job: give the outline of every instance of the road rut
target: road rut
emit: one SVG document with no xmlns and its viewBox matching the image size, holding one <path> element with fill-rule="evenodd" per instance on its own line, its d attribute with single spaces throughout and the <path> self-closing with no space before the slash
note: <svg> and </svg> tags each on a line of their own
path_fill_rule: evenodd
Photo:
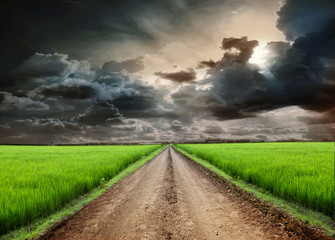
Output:
<svg viewBox="0 0 335 240">
<path fill-rule="evenodd" d="M 276 228 L 265 223 L 261 213 L 257 208 L 253 207 L 245 201 L 237 200 L 234 194 L 209 177 L 208 171 L 197 165 L 169 147 L 155 158 L 128 177 L 122 180 L 100 198 L 92 202 L 83 209 L 46 235 L 42 239 L 144 239 L 235 239 L 257 240 L 268 239 L 289 239 L 280 227 Z"/>
</svg>

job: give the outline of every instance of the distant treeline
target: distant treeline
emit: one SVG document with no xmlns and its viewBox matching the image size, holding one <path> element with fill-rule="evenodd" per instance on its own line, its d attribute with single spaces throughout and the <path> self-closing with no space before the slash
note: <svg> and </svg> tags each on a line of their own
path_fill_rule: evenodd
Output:
<svg viewBox="0 0 335 240">
<path fill-rule="evenodd" d="M 164 144 L 159 142 L 157 143 L 149 142 L 151 143 L 146 142 L 138 143 L 140 142 L 135 142 L 117 143 L 98 143 L 93 142 L 89 143 L 80 143 L 70 144 L 72 143 L 64 144 L 55 143 L 45 144 L 33 144 L 25 143 L 19 144 L 15 143 L 1 144 L 0 145 L 6 145 L 25 146 L 63 146 L 86 146 L 99 145 L 103 146 L 110 145 L 151 145 Z"/>
<path fill-rule="evenodd" d="M 39 146 L 89 146 L 102 145 L 100 146 L 109 145 L 145 145 L 168 144 L 188 144 L 197 143 L 201 144 L 210 143 L 241 143 L 264 142 L 334 142 L 334 140 L 325 139 L 320 141 L 309 141 L 298 139 L 284 139 L 273 141 L 265 141 L 261 140 L 257 141 L 246 139 L 231 139 L 211 138 L 207 138 L 203 140 L 183 141 L 168 141 L 146 142 L 114 142 L 110 143 L 106 142 L 97 142 L 83 143 L 69 144 L 71 143 L 65 144 L 54 143 L 46 144 L 28 144 L 30 143 L 20 144 L 14 143 L 0 144 L 1 145 L 23 145 L 28 146 L 26 145 Z"/>
</svg>

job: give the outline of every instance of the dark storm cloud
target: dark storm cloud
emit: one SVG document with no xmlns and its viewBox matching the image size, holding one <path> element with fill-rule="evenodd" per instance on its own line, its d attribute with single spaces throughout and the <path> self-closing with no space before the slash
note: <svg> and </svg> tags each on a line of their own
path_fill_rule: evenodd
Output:
<svg viewBox="0 0 335 240">
<path fill-rule="evenodd" d="M 90 64 L 86 61 L 79 61 L 68 58 L 70 57 L 66 54 L 61 54 L 57 53 L 51 54 L 46 54 L 36 53 L 31 56 L 15 69 L 13 76 L 15 80 L 17 87 L 21 89 L 31 89 L 35 88 L 44 84 L 57 83 L 61 82 L 68 77 L 72 77 L 83 78 L 88 80 L 94 78 L 95 73 L 91 69 Z"/>
<path fill-rule="evenodd" d="M 60 85 L 54 88 L 49 88 L 47 87 L 41 90 L 41 94 L 47 97 L 52 97 L 57 96 L 61 97 L 65 99 L 85 99 L 94 97 L 97 93 L 95 89 L 90 86 L 66 86 Z"/>
<path fill-rule="evenodd" d="M 99 69 L 93 70 L 88 62 L 71 59 L 65 54 L 42 54 L 36 53 L 22 63 L 15 72 L 16 87 L 12 92 L 0 92 L 1 101 L 0 106 L 0 119 L 2 138 L 2 143 L 14 142 L 19 143 L 29 142 L 34 143 L 47 143 L 51 141 L 66 142 L 83 142 L 99 140 L 104 141 L 110 141 L 109 131 L 123 138 L 122 132 L 129 137 L 129 131 L 122 131 L 117 129 L 111 130 L 111 126 L 132 124 L 123 117 L 123 113 L 127 118 L 133 117 L 140 118 L 176 118 L 176 114 L 172 111 L 163 109 L 161 104 L 165 105 L 162 97 L 167 94 L 166 90 L 158 90 L 151 86 L 144 85 L 142 81 L 137 79 L 132 75 L 124 71 L 120 72 L 103 71 Z M 154 138 L 148 124 L 139 131 L 147 138 Z M 34 131 L 38 136 L 30 141 L 32 134 L 30 130 Z M 67 126 L 78 126 L 70 131 Z M 46 140 L 49 133 L 50 139 Z M 58 131 L 60 136 L 55 135 Z"/>
<path fill-rule="evenodd" d="M 136 79 L 126 72 L 112 72 L 106 66 L 104 70 L 99 69 L 95 71 L 92 70 L 88 62 L 69 59 L 68 55 L 55 53 L 56 54 L 40 54 L 36 53 L 17 68 L 15 74 L 17 85 L 21 85 L 21 92 L 25 89 L 26 93 L 29 97 L 48 102 L 54 99 L 62 100 L 85 100 L 80 105 L 81 109 L 89 107 L 88 104 L 92 104 L 96 101 L 103 101 L 114 105 L 123 113 L 128 117 L 151 118 L 164 116 L 171 117 L 176 115 L 171 112 L 167 112 L 159 109 L 157 105 L 162 101 L 161 97 L 167 94 L 165 90 L 158 90 L 151 86 L 144 85 L 141 81 Z M 67 101 L 66 104 L 72 105 L 76 108 L 75 112 L 78 112 L 78 102 L 74 103 Z"/>
<path fill-rule="evenodd" d="M 317 30 L 296 38 L 292 45 L 284 42 L 271 42 L 265 47 L 269 51 L 265 69 L 261 72 L 259 67 L 248 62 L 253 52 L 253 48 L 257 46 L 258 42 L 245 38 L 223 38 L 221 49 L 225 50 L 222 58 L 216 62 L 212 61 L 204 61 L 199 63 L 212 67 L 206 72 L 209 76 L 198 83 L 201 88 L 183 86 L 171 95 L 175 103 L 193 113 L 200 112 L 200 116 L 205 112 L 222 120 L 253 117 L 262 112 L 289 106 L 298 106 L 304 109 L 326 114 L 335 107 L 335 47 L 335 13 L 331 20 L 327 14 L 328 21 L 319 26 Z M 289 30 L 296 25 L 290 25 L 286 18 L 294 16 L 284 14 L 289 8 L 297 6 L 288 0 L 288 6 L 284 6 L 285 11 L 279 11 L 279 22 L 284 30 Z M 321 1 L 317 9 L 313 13 L 313 9 L 308 9 L 312 16 L 299 19 L 299 21 L 306 20 L 304 24 L 308 24 L 309 20 L 318 16 L 320 7 L 325 9 L 330 6 L 328 1 Z M 334 119 L 334 115 L 329 118 Z"/>
<path fill-rule="evenodd" d="M 295 39 L 291 47 L 282 52 L 283 57 L 277 58 L 277 61 L 270 68 L 271 72 L 277 80 L 281 90 L 278 95 L 279 99 L 288 105 L 297 105 L 305 109 L 320 112 L 325 116 L 321 119 L 327 118 L 333 121 L 335 115 L 329 114 L 335 106 L 335 67 L 334 63 L 335 59 L 335 50 L 333 46 L 335 45 L 335 5 L 333 1 L 329 0 L 322 0 L 317 2 L 309 0 L 307 1 L 299 1 L 287 0 L 279 12 L 278 27 L 284 32 L 288 39 Z M 278 46 L 278 42 L 273 44 Z"/>
<path fill-rule="evenodd" d="M 228 106 L 226 105 L 224 100 L 219 96 L 216 95 L 213 91 L 201 90 L 196 90 L 196 86 L 184 86 L 180 88 L 175 92 L 170 95 L 176 105 L 180 108 L 185 112 L 192 116 L 203 117 L 213 116 L 221 120 L 241 119 L 242 118 L 255 116 L 249 113 L 244 113 L 241 111 L 242 107 L 236 104 Z"/>
<path fill-rule="evenodd" d="M 209 108 L 210 111 L 212 115 L 218 119 L 223 120 L 230 120 L 247 118 L 252 117 L 256 117 L 256 113 L 245 112 L 243 108 L 246 106 L 240 105 L 234 105 L 232 106 L 223 106 L 213 107 Z"/>
<path fill-rule="evenodd" d="M 200 68 L 203 67 L 215 68 L 216 67 L 216 63 L 215 61 L 210 59 L 211 60 L 205 61 L 201 61 L 199 62 L 199 66 Z"/>
<path fill-rule="evenodd" d="M 226 133 L 226 131 L 221 128 L 223 127 L 217 126 L 207 126 L 204 131 L 204 133 L 211 134 L 209 135 L 214 135 Z"/>
<path fill-rule="evenodd" d="M 36 101 L 26 97 L 18 97 L 10 93 L 6 92 L 0 92 L 0 111 L 5 110 L 38 110 L 36 111 L 43 110 L 48 110 L 49 108 L 48 104 L 44 103 L 45 102 Z"/>
<path fill-rule="evenodd" d="M 123 70 L 125 70 L 130 73 L 135 73 L 144 69 L 145 68 L 144 63 L 144 58 L 142 57 L 137 57 L 139 58 L 125 60 L 121 62 L 119 62 L 112 60 L 104 63 L 102 67 L 102 71 L 107 72 L 119 72 Z"/>
<path fill-rule="evenodd" d="M 123 115 L 127 118 L 175 118 L 178 116 L 171 110 L 165 110 L 161 108 L 161 105 L 166 105 L 164 98 L 169 92 L 165 89 L 157 89 L 152 86 L 145 85 L 139 80 L 133 79 L 129 79 L 129 75 L 122 73 L 118 74 L 110 74 L 96 79 L 93 83 L 96 88 L 99 89 L 99 97 L 98 99 L 106 101 L 115 105 Z"/>
<path fill-rule="evenodd" d="M 182 123 L 180 123 L 182 122 L 178 120 L 174 120 L 174 122 L 173 120 L 170 126 L 170 129 L 174 132 L 178 133 L 186 131 L 185 130 L 185 129 Z"/>
<path fill-rule="evenodd" d="M 310 32 L 317 32 L 324 28 L 335 16 L 335 5 L 333 0 L 320 0 L 316 1 L 312 0 L 286 0 L 285 3 L 278 12 L 279 18 L 277 23 L 277 27 L 284 32 L 288 40 L 293 40 L 297 37 L 302 36 Z"/>
<path fill-rule="evenodd" d="M 0 63 L 0 86 L 11 83 L 10 74 L 22 61 L 36 52 L 64 52 L 77 59 L 86 59 L 92 57 L 96 50 L 100 51 L 106 44 L 114 46 L 125 41 L 132 41 L 158 45 L 167 43 L 167 38 L 161 43 L 157 40 L 157 33 L 153 27 L 148 25 L 145 19 L 154 19 L 153 25 L 158 21 L 165 24 L 167 28 L 177 32 L 188 28 L 193 17 L 216 8 L 217 4 L 222 4 L 223 0 L 196 1 L 192 0 L 174 1 L 159 1 L 153 0 L 139 1 L 135 0 L 115 1 L 104 0 L 98 1 L 87 0 L 78 2 L 57 0 L 50 1 L 20 0 L 1 1 L 0 6 L 1 25 L 2 33 L 0 46 L 1 50 Z M 227 12 L 231 8 L 238 5 L 237 1 L 230 1 Z"/>
<path fill-rule="evenodd" d="M 196 74 L 193 68 L 190 68 L 186 70 L 188 71 L 182 71 L 169 73 L 159 72 L 155 72 L 155 76 L 156 75 L 164 79 L 170 80 L 177 83 L 183 83 L 187 82 L 189 83 L 194 81 L 196 77 Z"/>
<path fill-rule="evenodd" d="M 0 133 L 1 137 L 0 142 L 2 144 L 16 143 L 17 144 L 54 144 L 52 143 L 60 144 L 73 143 L 108 142 L 108 143 L 112 142 L 113 137 L 116 139 L 123 139 L 127 141 L 135 141 L 130 137 L 135 130 L 139 135 L 150 136 L 148 126 L 143 123 L 136 122 L 136 126 L 129 121 L 125 121 L 125 124 L 113 124 L 112 127 L 99 125 L 95 126 L 82 124 L 77 122 L 69 121 L 62 121 L 57 118 L 38 118 L 34 117 L 23 120 L 18 120 L 5 124 L 0 125 Z"/>
<path fill-rule="evenodd" d="M 28 119 L 22 120 L 16 120 L 12 122 L 6 124 L 0 125 L 0 132 L 1 138 L 0 143 L 4 144 L 13 143 L 18 143 L 22 144 L 26 143 L 33 144 L 49 144 L 55 141 L 62 143 L 69 141 L 71 135 L 80 133 L 84 129 L 76 123 L 71 122 L 67 121 L 62 121 L 56 118 L 47 118 L 41 119 L 33 117 Z"/>
<path fill-rule="evenodd" d="M 224 8 L 217 8 L 223 4 L 221 0 L 196 1 L 192 0 L 176 1 L 137 1 L 133 0 L 117 1 L 18 1 L 14 0 L 0 2 L 2 28 L 0 66 L 0 129 L 1 141 L 10 142 L 19 139 L 28 142 L 32 139 L 37 142 L 47 142 L 55 139 L 61 142 L 100 140 L 109 142 L 112 136 L 119 136 L 121 140 L 144 139 L 152 140 L 162 133 L 170 137 L 176 135 L 182 137 L 186 133 L 194 139 L 205 134 L 225 133 L 215 126 L 203 127 L 200 134 L 195 134 L 185 124 L 186 121 L 208 119 L 227 120 L 257 117 L 259 113 L 288 106 L 296 106 L 321 113 L 319 118 L 307 119 L 298 119 L 317 129 L 322 124 L 333 130 L 335 99 L 335 70 L 334 5 L 332 0 L 287 0 L 278 13 L 278 26 L 291 42 L 271 42 L 266 46 L 269 51 L 264 69 L 249 62 L 258 41 L 244 37 L 239 38 L 226 36 L 221 42 L 222 58 L 217 60 L 201 61 L 200 66 L 208 68 L 205 79 L 195 81 L 196 75 L 193 69 L 176 72 L 157 71 L 156 75 L 176 83 L 181 83 L 174 92 L 163 87 L 150 86 L 130 73 L 135 73 L 144 69 L 143 57 L 135 58 L 156 49 L 161 49 L 182 33 L 192 33 L 194 21 L 203 17 L 207 23 L 216 10 L 224 16 L 240 5 L 240 1 L 228 1 Z M 231 136 L 253 135 L 260 140 L 269 135 L 288 135 L 292 133 L 287 128 L 254 131 L 251 127 L 240 130 L 231 129 Z M 120 61 L 110 60 L 123 58 L 128 60 Z M 133 47 L 143 46 L 145 50 Z"/>
<path fill-rule="evenodd" d="M 224 50 L 229 50 L 225 52 L 223 56 L 222 61 L 233 63 L 234 62 L 244 64 L 249 60 L 253 53 L 253 49 L 259 44 L 257 40 L 250 40 L 250 42 L 246 36 L 245 37 L 239 38 L 235 38 L 231 37 L 229 38 L 225 38 L 222 40 L 221 47 Z"/>
<path fill-rule="evenodd" d="M 122 123 L 122 114 L 120 114 L 118 109 L 112 104 L 110 104 L 106 102 L 98 102 L 93 105 L 88 108 L 87 108 L 85 112 L 72 119 L 74 121 L 87 125 L 99 125 L 114 124 L 118 124 Z"/>
<path fill-rule="evenodd" d="M 258 91 L 266 91 L 267 83 L 265 78 L 255 69 L 254 70 L 252 66 L 236 64 L 234 64 L 225 67 L 224 70 L 214 74 L 211 77 L 211 83 L 214 85 L 212 90 L 214 94 L 221 97 L 225 101 L 227 105 L 232 106 L 236 104 L 241 104 L 252 99 L 256 97 Z"/>
<path fill-rule="evenodd" d="M 290 44 L 286 42 L 283 42 L 280 41 L 276 42 L 269 42 L 265 47 L 265 48 L 268 52 L 267 53 L 267 64 L 271 66 L 277 62 L 282 61 L 286 54 L 287 50 L 291 48 Z"/>
<path fill-rule="evenodd" d="M 220 48 L 225 51 L 223 55 L 222 59 L 216 62 L 213 60 L 205 61 L 201 61 L 199 62 L 200 66 L 204 66 L 215 69 L 220 70 L 226 66 L 233 63 L 246 64 L 251 57 L 254 51 L 254 48 L 260 44 L 257 40 L 248 40 L 248 36 L 243 36 L 245 37 L 237 38 L 232 37 L 228 38 L 225 38 L 222 40 Z"/>
<path fill-rule="evenodd" d="M 297 38 L 294 42 L 291 48 L 287 50 L 284 58 L 272 65 L 270 69 L 282 89 L 281 95 L 277 96 L 282 99 L 285 104 L 293 104 L 298 105 L 305 109 L 321 112 L 327 111 L 335 107 L 335 82 L 334 65 L 330 64 L 335 60 L 335 50 L 333 47 L 335 43 L 335 34 L 334 30 L 335 24 L 335 15 L 334 19 L 327 24 L 321 31 L 308 33 L 304 36 Z"/>
<path fill-rule="evenodd" d="M 258 45 L 257 41 L 247 39 L 247 37 L 240 38 L 225 38 L 223 39 L 221 48 L 225 50 L 222 59 L 216 62 L 214 67 L 208 70 L 209 77 L 197 83 L 201 86 L 209 85 L 208 89 L 199 89 L 195 86 L 182 86 L 175 92 L 171 96 L 175 103 L 194 114 L 207 115 L 212 115 L 219 119 L 224 120 L 237 119 L 255 116 L 257 111 L 271 109 L 266 102 L 262 101 L 268 96 L 268 86 L 267 79 L 260 73 L 257 67 L 246 62 L 250 58 L 254 48 Z M 252 101 L 258 101 L 261 103 L 254 106 L 248 103 Z M 234 47 L 237 51 L 231 51 Z"/>
<path fill-rule="evenodd" d="M 68 61 L 68 55 L 55 53 L 56 54 L 46 54 L 36 53 L 32 56 L 27 60 L 26 60 L 20 65 L 16 71 L 19 76 L 20 77 L 28 79 L 32 78 L 47 77 L 64 77 L 68 75 L 73 69 L 76 61 Z"/>
<path fill-rule="evenodd" d="M 2 51 L 1 61 L 3 64 L 0 69 L 1 73 L 9 73 L 20 64 L 22 60 L 27 58 L 37 51 L 47 52 L 54 51 L 65 52 L 73 54 L 77 56 L 88 54 L 80 47 L 91 44 L 92 41 L 113 40 L 121 40 L 127 37 L 133 38 L 145 41 L 150 41 L 154 38 L 149 32 L 142 28 L 135 18 L 129 16 L 128 12 L 133 12 L 135 17 L 135 12 L 140 12 L 147 7 L 172 9 L 173 5 L 168 3 L 157 4 L 153 0 L 145 4 L 130 0 L 124 1 L 81 1 L 75 4 L 71 2 L 61 1 L 26 1 L 14 0 L 12 1 L 2 1 L 0 5 L 2 21 L 1 29 L 3 29 L 2 36 L 1 53 Z M 73 45 L 73 41 L 77 41 L 77 45 Z"/>
</svg>

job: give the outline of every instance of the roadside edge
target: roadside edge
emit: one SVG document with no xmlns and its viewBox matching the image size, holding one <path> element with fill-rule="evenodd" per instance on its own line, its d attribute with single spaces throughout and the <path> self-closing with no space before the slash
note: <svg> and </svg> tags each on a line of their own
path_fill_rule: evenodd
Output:
<svg viewBox="0 0 335 240">
<path fill-rule="evenodd" d="M 88 193 L 83 195 L 69 203 L 63 208 L 59 211 L 45 218 L 39 219 L 27 226 L 21 228 L 17 230 L 12 231 L 2 236 L 0 236 L 0 240 L 6 240 L 11 239 L 15 240 L 30 239 L 39 239 L 43 237 L 58 226 L 69 218 L 74 215 L 81 210 L 87 205 L 94 200 L 98 198 L 104 194 L 110 189 L 117 183 L 126 177 L 130 175 L 147 163 L 152 160 L 159 156 L 163 151 L 167 149 L 169 145 L 163 145 L 148 155 L 143 157 L 135 162 L 131 164 L 117 175 L 109 180 L 104 184 L 105 188 L 98 187 L 92 190 Z"/>
<path fill-rule="evenodd" d="M 266 217 L 272 222 L 280 224 L 284 222 L 286 230 L 294 232 L 298 229 L 300 237 L 301 236 L 309 237 L 305 239 L 335 239 L 335 230 L 330 226 L 325 227 L 326 223 L 324 223 L 320 226 L 311 225 L 300 219 L 291 211 L 295 209 L 290 205 L 290 209 L 286 208 L 288 204 L 292 205 L 292 203 L 288 203 L 287 201 L 277 198 L 270 194 L 261 192 L 257 188 L 257 187 L 244 182 L 241 180 L 237 180 L 227 174 L 223 171 L 212 165 L 206 161 L 183 150 L 174 145 L 172 146 L 178 153 L 206 170 L 217 179 L 225 184 L 239 196 L 261 210 Z"/>
</svg>

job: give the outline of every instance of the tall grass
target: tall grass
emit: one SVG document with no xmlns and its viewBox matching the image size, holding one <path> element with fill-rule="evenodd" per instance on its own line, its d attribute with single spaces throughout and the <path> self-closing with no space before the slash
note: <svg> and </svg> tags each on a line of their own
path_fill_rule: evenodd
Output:
<svg viewBox="0 0 335 240">
<path fill-rule="evenodd" d="M 334 172 L 334 143 L 251 143 L 249 144 L 193 144 L 175 145 L 178 147 L 209 162 L 233 177 L 242 179 L 247 182 L 258 186 L 268 191 L 277 196 L 290 201 L 294 201 L 306 207 L 326 214 L 334 219 L 335 196 L 334 183 L 335 179 Z"/>
<path fill-rule="evenodd" d="M 24 226 L 36 219 L 50 214 L 58 210 L 70 201 L 98 186 L 101 178 L 110 179 L 124 169 L 130 164 L 149 154 L 160 147 L 160 145 L 143 145 L 139 146 L 28 146 L 0 146 L 0 236 L 10 230 Z"/>
</svg>

